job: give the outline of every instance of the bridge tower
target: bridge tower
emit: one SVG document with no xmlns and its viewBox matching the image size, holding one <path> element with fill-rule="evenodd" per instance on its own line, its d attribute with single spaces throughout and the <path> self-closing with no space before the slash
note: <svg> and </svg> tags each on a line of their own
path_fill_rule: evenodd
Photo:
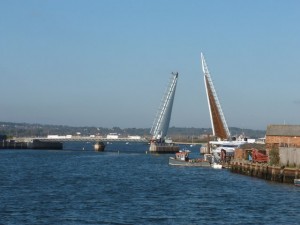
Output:
<svg viewBox="0 0 300 225">
<path fill-rule="evenodd" d="M 152 138 L 150 146 L 150 152 L 168 153 L 173 152 L 177 152 L 179 149 L 179 147 L 174 145 L 174 144 L 167 140 L 166 139 L 167 134 L 171 117 L 172 110 L 175 94 L 178 77 L 178 73 L 176 72 L 177 73 L 172 72 L 171 75 L 168 87 L 162 99 L 161 104 L 154 121 L 150 133 L 152 134 Z"/>
<path fill-rule="evenodd" d="M 203 54 L 201 53 L 202 68 L 204 75 L 204 81 L 205 85 L 208 104 L 213 133 L 214 136 L 221 140 L 230 139 L 230 134 L 228 126 L 224 115 L 215 89 L 212 80 Z"/>
</svg>

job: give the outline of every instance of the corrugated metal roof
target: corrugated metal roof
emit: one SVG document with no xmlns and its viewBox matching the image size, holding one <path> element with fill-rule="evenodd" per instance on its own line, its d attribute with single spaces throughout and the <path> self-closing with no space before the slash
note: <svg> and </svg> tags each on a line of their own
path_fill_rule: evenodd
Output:
<svg viewBox="0 0 300 225">
<path fill-rule="evenodd" d="M 267 128 L 266 135 L 269 136 L 300 136 L 300 125 L 269 125 Z"/>
</svg>

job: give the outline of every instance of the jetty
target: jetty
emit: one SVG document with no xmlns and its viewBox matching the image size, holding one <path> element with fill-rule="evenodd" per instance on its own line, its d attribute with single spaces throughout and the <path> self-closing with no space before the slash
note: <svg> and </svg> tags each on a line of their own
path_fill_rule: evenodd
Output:
<svg viewBox="0 0 300 225">
<path fill-rule="evenodd" d="M 63 143 L 58 141 L 50 141 L 32 140 L 23 141 L 7 140 L 2 140 L 0 143 L 0 149 L 44 149 L 59 150 L 63 149 Z"/>
<path fill-rule="evenodd" d="M 148 143 L 149 141 L 145 138 L 137 136 L 133 136 L 123 137 L 107 135 L 106 137 L 94 136 L 76 136 L 68 135 L 64 136 L 54 135 L 48 135 L 48 137 L 29 137 L 15 138 L 8 140 L 5 135 L 0 137 L 0 149 L 42 149 L 59 150 L 63 149 L 63 145 L 67 142 L 87 142 L 94 143 L 94 147 L 96 151 L 103 151 L 105 147 L 104 143 L 119 142 L 123 142 L 130 143 L 128 142 L 141 143 Z"/>
<path fill-rule="evenodd" d="M 270 181 L 272 181 L 284 183 L 290 183 L 290 184 L 294 183 L 294 179 L 299 179 L 300 177 L 300 169 L 298 168 L 291 168 L 283 166 L 271 166 L 266 163 L 262 164 L 263 163 L 253 163 L 248 161 L 238 160 L 233 160 L 229 165 L 230 172 L 237 173 L 249 176 L 264 179 Z"/>
</svg>

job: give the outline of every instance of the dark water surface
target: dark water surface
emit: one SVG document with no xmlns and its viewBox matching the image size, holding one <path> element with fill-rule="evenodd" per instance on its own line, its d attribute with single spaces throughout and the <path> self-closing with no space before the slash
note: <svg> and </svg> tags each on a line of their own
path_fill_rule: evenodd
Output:
<svg viewBox="0 0 300 225">
<path fill-rule="evenodd" d="M 31 150 L 0 150 L 0 224 L 71 224 L 142 224 L 300 224 L 300 188 L 290 185 L 274 183 L 258 179 L 232 173 L 227 170 L 216 170 L 209 168 L 188 168 L 172 167 L 168 165 L 168 155 L 157 155 L 144 154 L 149 146 L 142 144 L 115 144 L 107 145 L 104 153 L 93 152 L 91 144 L 74 144 L 66 145 L 66 150 L 59 151 Z M 198 154 L 199 146 L 192 149 L 193 154 Z"/>
</svg>

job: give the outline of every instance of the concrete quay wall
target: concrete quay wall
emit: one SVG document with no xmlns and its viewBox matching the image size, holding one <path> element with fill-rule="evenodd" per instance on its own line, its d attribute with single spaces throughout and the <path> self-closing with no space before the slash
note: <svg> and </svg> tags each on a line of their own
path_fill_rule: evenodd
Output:
<svg viewBox="0 0 300 225">
<path fill-rule="evenodd" d="M 26 142 L 15 142 L 3 141 L 1 142 L 0 143 L 0 149 L 27 149 L 28 147 Z"/>
<path fill-rule="evenodd" d="M 179 147 L 179 146 L 171 144 L 163 144 L 151 143 L 149 149 L 150 153 L 174 153 L 178 152 L 180 148 Z"/>
<path fill-rule="evenodd" d="M 248 161 L 244 160 L 235 160 L 230 163 L 230 168 L 231 172 L 237 173 L 253 177 L 255 177 L 271 181 L 285 183 L 294 183 L 294 179 L 299 179 L 300 177 L 300 169 L 298 168 L 291 168 L 281 167 L 271 166 L 267 164 L 257 163 L 252 163 Z"/>
<path fill-rule="evenodd" d="M 8 141 L 2 140 L 4 141 L 0 142 L 0 149 L 36 149 L 59 150 L 63 149 L 63 143 L 59 142 L 48 142 L 36 140 L 34 140 L 31 142 L 22 142 Z"/>
</svg>

